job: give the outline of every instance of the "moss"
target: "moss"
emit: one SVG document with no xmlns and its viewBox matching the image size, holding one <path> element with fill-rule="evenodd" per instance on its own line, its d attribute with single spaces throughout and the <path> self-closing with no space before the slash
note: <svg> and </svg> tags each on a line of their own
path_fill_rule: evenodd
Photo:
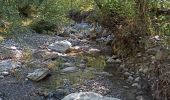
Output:
<svg viewBox="0 0 170 100">
<path fill-rule="evenodd" d="M 71 84 L 82 83 L 83 83 L 83 80 L 86 79 L 91 79 L 95 76 L 94 75 L 92 71 L 79 71 L 77 72 L 73 73 L 61 74 L 57 73 L 59 72 L 53 73 L 55 74 L 51 77 L 50 81 L 43 83 L 45 82 L 41 83 L 43 88 L 50 90 L 54 90 L 60 87 L 63 87 L 64 82 L 63 84 L 63 79 L 69 79 L 71 83 Z"/>
<path fill-rule="evenodd" d="M 87 61 L 87 66 L 89 67 L 93 67 L 100 70 L 103 70 L 106 65 L 106 61 L 104 56 L 99 56 L 95 57 L 91 56 L 88 56 L 86 57 Z"/>
</svg>

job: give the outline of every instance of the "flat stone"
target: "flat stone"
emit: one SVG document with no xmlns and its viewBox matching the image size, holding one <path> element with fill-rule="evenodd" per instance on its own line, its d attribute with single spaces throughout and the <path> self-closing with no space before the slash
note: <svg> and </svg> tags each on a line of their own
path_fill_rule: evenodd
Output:
<svg viewBox="0 0 170 100">
<path fill-rule="evenodd" d="M 63 69 L 62 68 L 61 72 L 66 73 L 74 72 L 77 71 L 77 67 L 68 67 Z"/>
<path fill-rule="evenodd" d="M 69 41 L 63 40 L 65 41 L 58 41 L 49 45 L 48 48 L 52 50 L 57 52 L 64 53 L 71 48 L 71 43 Z"/>
<path fill-rule="evenodd" d="M 121 99 L 115 98 L 102 96 L 102 95 L 92 92 L 81 92 L 77 93 L 72 93 L 63 98 L 62 100 L 119 100 Z"/>
<path fill-rule="evenodd" d="M 42 69 L 37 69 L 33 72 L 28 74 L 27 77 L 29 79 L 33 81 L 39 81 L 45 77 L 49 74 L 49 69 L 45 68 L 40 68 Z"/>
</svg>

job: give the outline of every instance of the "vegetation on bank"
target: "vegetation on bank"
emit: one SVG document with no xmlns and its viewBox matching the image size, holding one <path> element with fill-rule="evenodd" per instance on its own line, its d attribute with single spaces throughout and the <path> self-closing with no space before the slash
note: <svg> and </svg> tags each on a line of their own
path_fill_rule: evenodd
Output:
<svg viewBox="0 0 170 100">
<path fill-rule="evenodd" d="M 147 36 L 152 36 L 157 35 L 161 36 L 167 39 L 163 39 L 162 43 L 169 45 L 170 41 L 167 37 L 170 36 L 170 0 L 0 0 L 0 42 L 4 38 L 1 36 L 6 36 L 16 34 L 22 34 L 32 32 L 47 34 L 56 34 L 64 26 L 69 25 L 74 22 L 79 23 L 83 21 L 93 24 L 92 23 L 96 24 L 97 23 L 114 34 L 115 37 L 111 44 L 113 49 L 114 53 L 122 57 L 126 57 L 130 55 L 133 55 L 140 51 L 145 51 L 147 43 Z M 169 88 L 169 82 L 168 78 L 163 80 L 161 78 L 159 81 L 160 83 L 158 85 L 159 88 L 155 87 L 158 91 L 155 90 L 155 95 L 159 94 L 160 98 L 161 96 L 166 98 L 170 97 L 169 91 L 165 89 L 162 91 L 162 86 Z M 87 57 L 89 62 L 89 66 L 94 65 L 93 60 L 96 58 Z M 99 62 L 101 62 L 101 65 L 105 65 L 104 61 L 99 59 Z M 159 62 L 154 64 L 158 65 L 163 63 L 158 61 Z M 157 83 L 155 80 L 153 84 Z M 158 77 L 162 75 L 158 75 Z M 159 96 L 157 99 L 159 100 Z"/>
</svg>

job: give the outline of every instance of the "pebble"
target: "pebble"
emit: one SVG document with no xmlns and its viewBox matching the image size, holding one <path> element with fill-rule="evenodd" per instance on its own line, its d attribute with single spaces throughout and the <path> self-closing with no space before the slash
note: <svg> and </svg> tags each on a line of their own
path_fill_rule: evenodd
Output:
<svg viewBox="0 0 170 100">
<path fill-rule="evenodd" d="M 125 76 L 129 76 L 132 75 L 128 72 L 125 72 L 124 74 Z"/>
<path fill-rule="evenodd" d="M 140 81 L 140 77 L 137 77 L 135 80 L 135 82 L 139 82 Z"/>
<path fill-rule="evenodd" d="M 124 86 L 122 87 L 128 89 L 129 87 L 128 86 Z"/>
<path fill-rule="evenodd" d="M 128 81 L 130 82 L 134 80 L 135 79 L 131 76 L 129 76 L 127 80 Z"/>
<path fill-rule="evenodd" d="M 133 83 L 132 86 L 137 88 L 140 89 L 141 89 L 141 85 L 140 85 L 137 83 Z"/>
<path fill-rule="evenodd" d="M 69 67 L 62 69 L 61 72 L 65 73 L 69 72 L 67 73 L 72 72 L 73 72 L 77 71 L 77 67 Z"/>
<path fill-rule="evenodd" d="M 5 71 L 1 73 L 4 77 L 5 76 L 9 75 L 9 72 Z"/>
<path fill-rule="evenodd" d="M 3 79 L 5 77 L 2 75 L 0 75 L 0 79 Z"/>
</svg>

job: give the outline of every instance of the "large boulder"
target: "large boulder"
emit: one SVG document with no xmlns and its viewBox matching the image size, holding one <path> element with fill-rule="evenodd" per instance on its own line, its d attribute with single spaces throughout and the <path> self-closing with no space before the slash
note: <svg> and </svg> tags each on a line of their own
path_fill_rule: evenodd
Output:
<svg viewBox="0 0 170 100">
<path fill-rule="evenodd" d="M 68 95 L 61 100 L 120 100 L 120 99 L 108 97 L 103 96 L 99 94 L 92 92 L 81 92 L 77 93 L 73 93 Z"/>
<path fill-rule="evenodd" d="M 63 41 L 58 41 L 49 45 L 48 48 L 52 50 L 57 52 L 64 53 L 71 48 L 71 43 L 69 41 L 65 40 Z"/>
</svg>

